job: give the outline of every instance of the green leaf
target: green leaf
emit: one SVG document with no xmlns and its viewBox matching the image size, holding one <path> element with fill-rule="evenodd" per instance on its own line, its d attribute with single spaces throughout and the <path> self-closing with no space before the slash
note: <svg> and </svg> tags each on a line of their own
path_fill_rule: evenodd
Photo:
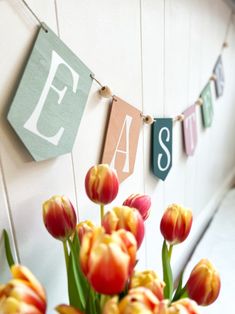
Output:
<svg viewBox="0 0 235 314">
<path fill-rule="evenodd" d="M 93 291 L 92 287 L 89 287 L 88 293 L 87 297 L 88 296 L 86 304 L 86 308 L 85 313 L 88 314 L 98 314 L 98 310 L 100 307 L 100 303 L 98 304 L 96 302 L 96 297 L 97 295 L 95 291 Z M 96 306 L 98 305 L 98 307 Z"/>
<path fill-rule="evenodd" d="M 80 299 L 79 280 L 77 273 L 76 268 L 72 254 L 71 253 L 69 257 L 68 270 L 68 287 L 69 301 L 70 305 L 82 311 L 84 310 L 84 305 L 81 301 Z"/>
<path fill-rule="evenodd" d="M 74 236 L 72 244 L 73 244 L 74 251 L 76 258 L 77 263 L 77 267 L 79 275 L 80 282 L 82 289 L 84 291 L 84 295 L 85 297 L 89 288 L 89 284 L 81 269 L 79 255 L 80 257 L 80 244 L 77 233 Z"/>
<path fill-rule="evenodd" d="M 9 238 L 7 231 L 4 228 L 3 233 L 4 240 L 5 252 L 6 256 L 9 267 L 9 268 L 16 263 L 14 262 L 16 261 L 14 261 L 11 249 Z"/>
<path fill-rule="evenodd" d="M 162 257 L 163 275 L 163 279 L 166 285 L 164 289 L 164 297 L 171 300 L 173 291 L 173 278 L 172 271 L 170 263 L 170 259 L 169 252 L 167 246 L 166 241 L 164 240 L 162 248 Z"/>
<path fill-rule="evenodd" d="M 70 247 L 69 268 L 68 284 L 69 292 L 69 296 L 70 304 L 75 307 L 79 309 L 87 314 L 100 314 L 101 311 L 100 306 L 100 294 L 94 291 L 88 282 L 82 271 L 79 258 L 80 252 L 80 244 L 77 233 L 75 234 L 72 242 L 71 240 L 68 240 Z"/>
<path fill-rule="evenodd" d="M 86 280 L 81 270 L 79 260 L 79 255 L 80 249 L 79 240 L 77 243 L 76 240 L 72 242 L 69 239 L 70 251 L 69 261 L 68 274 L 68 288 L 70 305 L 71 305 L 83 311 L 85 310 L 86 303 L 85 298 L 85 282 Z"/>
<path fill-rule="evenodd" d="M 179 282 L 173 298 L 173 301 L 176 301 L 180 299 L 180 295 L 182 294 L 182 290 L 183 274 L 184 272 L 182 271 L 179 278 Z"/>
</svg>

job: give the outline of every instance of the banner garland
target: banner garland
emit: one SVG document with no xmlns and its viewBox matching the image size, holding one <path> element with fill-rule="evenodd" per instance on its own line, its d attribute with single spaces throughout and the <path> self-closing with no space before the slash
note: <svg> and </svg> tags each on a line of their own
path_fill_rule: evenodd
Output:
<svg viewBox="0 0 235 314">
<path fill-rule="evenodd" d="M 38 105 L 46 88 L 48 94 L 50 89 L 53 89 L 59 97 L 58 104 L 62 102 L 69 86 L 71 90 L 71 85 L 65 84 L 63 90 L 60 82 L 60 89 L 53 85 L 60 64 L 67 68 L 73 76 L 72 89 L 74 94 L 80 98 L 82 94 L 81 109 L 78 109 L 79 118 L 72 137 L 69 141 L 69 147 L 63 148 L 66 143 L 66 138 L 62 136 L 64 132 L 65 128 L 61 127 L 62 132 L 58 141 L 54 142 L 50 140 L 53 136 L 45 136 L 37 129 L 40 113 L 36 107 L 30 109 L 31 115 L 26 122 L 17 120 L 18 113 L 22 110 L 20 99 L 27 89 L 25 87 L 25 81 L 27 81 L 27 70 L 25 72 L 8 115 L 8 119 L 36 161 L 50 158 L 71 151 L 77 130 L 90 89 L 91 85 L 87 75 L 100 86 L 99 94 L 105 98 L 113 98 L 112 106 L 102 159 L 102 162 L 108 163 L 114 167 L 117 171 L 120 181 L 126 179 L 134 170 L 134 166 L 140 130 L 140 121 L 152 126 L 152 170 L 154 175 L 162 180 L 165 180 L 172 166 L 172 146 L 173 122 L 178 121 L 183 123 L 182 127 L 183 133 L 185 151 L 186 155 L 191 156 L 195 153 L 197 142 L 196 113 L 196 106 L 201 106 L 201 111 L 203 124 L 205 128 L 211 127 L 213 120 L 213 107 L 211 89 L 211 82 L 214 82 L 216 98 L 222 97 L 224 89 L 224 72 L 222 60 L 222 53 L 224 48 L 228 47 L 227 38 L 232 18 L 232 13 L 228 24 L 225 37 L 220 54 L 215 64 L 212 75 L 205 86 L 196 102 L 179 115 L 174 118 L 154 118 L 150 115 L 145 115 L 135 107 L 128 104 L 123 100 L 114 95 L 109 87 L 102 84 L 89 70 L 72 52 L 38 17 L 24 0 L 21 0 L 26 7 L 37 20 L 41 26 L 40 36 L 43 37 L 42 31 L 51 37 L 55 43 L 55 47 L 61 46 L 60 54 L 65 56 L 65 60 L 58 54 L 56 67 L 52 70 L 54 75 L 48 84 L 49 73 L 40 98 L 36 105 Z M 47 147 L 42 149 L 42 143 L 35 144 L 35 138 L 31 139 L 34 132 L 40 138 L 39 143 L 43 139 L 47 141 Z M 51 126 L 50 113 L 45 115 L 47 127 Z M 74 88 L 75 80 L 77 85 L 80 80 L 80 93 Z M 27 122 L 36 114 L 35 125 Z M 59 141 L 62 137 L 64 142 L 61 151 Z M 66 61 L 73 58 L 72 66 Z M 71 108 L 71 113 L 73 117 L 74 113 L 75 108 Z M 43 63 L 39 56 L 36 62 Z M 24 133 L 26 128 L 31 134 Z M 49 95 L 44 95 L 44 102 Z M 25 143 L 25 138 L 29 138 L 28 143 Z M 41 112 L 44 104 L 42 103 L 40 108 Z M 53 47 L 51 47 L 52 54 L 51 60 L 53 56 Z M 67 139 L 69 139 L 69 132 L 67 132 Z M 65 76 L 68 81 L 68 72 Z M 64 76 L 60 74 L 60 80 Z M 81 99 L 78 99 L 76 103 L 79 103 Z M 28 107 L 32 106 L 29 101 Z M 65 51 L 65 55 L 63 55 L 63 48 Z M 52 150 L 50 145 L 54 145 Z M 54 148 L 58 145 L 57 149 Z"/>
</svg>

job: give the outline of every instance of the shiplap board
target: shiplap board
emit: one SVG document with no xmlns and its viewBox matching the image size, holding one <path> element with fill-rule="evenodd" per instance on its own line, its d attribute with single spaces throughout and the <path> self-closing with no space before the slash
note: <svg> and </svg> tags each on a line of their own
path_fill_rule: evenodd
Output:
<svg viewBox="0 0 235 314">
<path fill-rule="evenodd" d="M 8 207 L 7 200 L 7 192 L 5 188 L 6 188 L 4 182 L 4 175 L 0 167 L 0 254 L 1 276 L 1 281 L 2 283 L 7 282 L 10 278 L 11 277 L 9 268 L 7 262 L 5 252 L 5 248 L 3 234 L 2 232 L 4 228 L 7 232 L 9 236 L 10 243 L 14 260 L 17 261 L 17 260 L 14 243 L 12 229 L 12 225 L 10 220 Z M 0 163 L 1 161 L 1 155 L 0 157 Z M 1 153 L 1 148 L 0 150 L 0 155 Z"/>
<path fill-rule="evenodd" d="M 228 104 L 225 100 L 227 92 L 232 94 L 232 90 L 228 91 L 225 84 L 225 94 L 223 98 L 215 101 L 215 94 L 214 87 L 212 84 L 212 91 L 214 103 L 214 119 L 211 128 L 207 129 L 203 128 L 202 123 L 199 124 L 201 133 L 196 164 L 197 172 L 195 180 L 196 184 L 198 198 L 196 200 L 195 205 L 197 209 L 197 213 L 199 213 L 209 201 L 213 192 L 217 190 L 221 183 L 221 177 L 219 178 L 220 169 L 223 165 L 224 161 L 223 158 L 213 158 L 211 152 L 217 156 L 224 153 L 220 149 L 221 144 L 218 140 L 219 132 L 226 132 L 226 128 L 221 128 L 220 123 L 225 120 L 226 111 L 229 110 L 231 115 L 234 112 L 233 103 Z M 203 87 L 211 74 L 222 45 L 230 15 L 230 11 L 224 2 L 218 1 L 215 4 L 212 0 L 202 3 L 202 40 L 201 44 L 202 48 L 201 61 L 200 65 L 201 71 L 200 86 Z M 231 168 L 234 164 L 234 160 L 231 158 L 229 162 Z M 219 113 L 221 105 L 224 108 L 223 112 Z M 226 72 L 227 80 L 230 80 L 227 70 Z M 211 45 L 207 44 L 210 38 Z M 230 64 L 234 62 L 231 58 L 230 60 Z"/>
<path fill-rule="evenodd" d="M 159 117 L 163 117 L 164 109 L 164 84 L 163 80 L 164 74 L 164 1 L 146 0 L 148 1 L 142 1 L 142 33 L 143 75 L 143 113 L 152 115 L 154 118 Z M 146 265 L 148 269 L 154 269 L 159 273 L 161 273 L 161 257 L 159 253 L 161 249 L 161 236 L 159 226 L 160 218 L 163 210 L 164 186 L 165 183 L 157 178 L 152 173 L 150 162 L 151 146 L 151 126 L 147 125 L 144 125 L 143 141 L 144 143 L 144 188 L 145 193 L 151 195 L 152 199 L 151 213 L 146 223 L 146 253 Z"/>
</svg>

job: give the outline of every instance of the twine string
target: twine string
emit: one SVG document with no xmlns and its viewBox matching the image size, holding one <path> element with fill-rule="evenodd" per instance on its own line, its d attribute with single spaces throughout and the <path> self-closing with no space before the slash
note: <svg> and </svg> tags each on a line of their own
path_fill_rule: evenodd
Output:
<svg viewBox="0 0 235 314">
<path fill-rule="evenodd" d="M 48 32 L 48 30 L 40 19 L 37 15 L 31 8 L 25 0 L 21 0 L 21 1 L 30 12 L 38 22 L 45 31 L 46 32 Z"/>
</svg>

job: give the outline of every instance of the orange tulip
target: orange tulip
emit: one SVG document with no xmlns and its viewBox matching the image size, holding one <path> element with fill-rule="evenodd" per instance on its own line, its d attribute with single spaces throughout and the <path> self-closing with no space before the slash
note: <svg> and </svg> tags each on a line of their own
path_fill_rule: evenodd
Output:
<svg viewBox="0 0 235 314">
<path fill-rule="evenodd" d="M 175 244 L 183 242 L 187 237 L 190 231 L 192 224 L 192 213 L 190 210 L 186 209 L 181 206 L 176 204 L 173 204 L 167 208 L 161 220 L 160 227 L 161 232 L 165 240 L 166 240 L 172 244 Z"/>
<path fill-rule="evenodd" d="M 60 305 L 58 305 L 55 309 L 58 313 L 63 314 L 83 314 L 83 313 L 71 306 L 62 304 Z"/>
<path fill-rule="evenodd" d="M 167 314 L 166 310 L 167 308 L 167 304 L 165 301 L 160 302 L 154 294 L 147 288 L 140 287 L 129 290 L 127 295 L 119 302 L 117 297 L 110 299 L 104 306 L 102 314 L 140 314 L 138 313 L 145 314 Z"/>
<path fill-rule="evenodd" d="M 190 298 L 196 301 L 199 305 L 203 305 L 205 306 L 210 304 L 214 302 L 217 298 L 219 294 L 221 284 L 219 275 L 217 271 L 211 263 L 211 262 L 206 259 L 202 259 L 194 268 L 191 273 L 186 286 L 187 291 Z"/>
<path fill-rule="evenodd" d="M 136 256 L 136 241 L 133 235 L 129 232 L 122 230 L 115 232 L 110 235 L 105 233 L 103 228 L 101 227 L 86 233 L 83 238 L 80 251 L 80 261 L 82 269 L 90 284 L 97 292 L 110 295 L 119 293 L 123 290 L 131 272 L 135 264 Z"/>
<path fill-rule="evenodd" d="M 19 265 L 13 265 L 11 268 L 11 272 L 13 277 L 7 284 L 0 286 L 0 313 L 7 314 L 42 314 L 46 313 L 46 297 L 44 289 L 41 285 L 33 275 L 26 267 Z"/>
<path fill-rule="evenodd" d="M 95 227 L 95 226 L 92 221 L 86 220 L 87 221 L 80 222 L 76 227 L 76 229 L 78 233 L 78 236 L 81 244 L 84 234 L 86 233 L 93 230 Z"/>
<path fill-rule="evenodd" d="M 85 181 L 85 187 L 87 195 L 92 201 L 98 204 L 107 204 L 113 201 L 117 195 L 119 187 L 119 182 L 117 176 L 116 171 L 111 169 L 108 164 L 100 164 L 95 166 L 91 167 L 86 176 Z"/>
<path fill-rule="evenodd" d="M 140 213 L 143 219 L 144 220 L 145 220 L 149 217 L 151 204 L 151 198 L 147 195 L 136 194 L 132 194 L 124 201 L 123 205 L 137 209 Z"/>
<path fill-rule="evenodd" d="M 144 235 L 144 223 L 142 218 L 140 214 L 136 209 L 128 207 L 129 206 L 122 206 L 120 207 L 115 207 L 110 211 L 106 213 L 102 221 L 102 225 L 105 229 L 107 233 L 112 233 L 112 232 L 120 229 L 124 229 L 131 232 L 135 237 L 136 239 L 138 248 L 139 248 L 142 242 Z"/>
<path fill-rule="evenodd" d="M 135 272 L 131 278 L 130 284 L 130 288 L 143 287 L 150 289 L 153 293 L 158 299 L 159 300 L 163 300 L 164 295 L 163 292 L 165 285 L 165 284 L 158 276 L 155 272 L 150 270 L 146 270 L 146 271 L 139 272 Z"/>
<path fill-rule="evenodd" d="M 171 304 L 169 308 L 167 310 L 166 314 L 199 314 L 199 309 L 196 303 L 192 300 L 186 298 L 177 301 Z"/>
<path fill-rule="evenodd" d="M 64 241 L 75 231 L 77 218 L 74 208 L 72 204 L 67 197 L 57 195 L 52 197 L 43 204 L 43 217 L 44 223 L 48 231 L 54 238 Z"/>
</svg>

